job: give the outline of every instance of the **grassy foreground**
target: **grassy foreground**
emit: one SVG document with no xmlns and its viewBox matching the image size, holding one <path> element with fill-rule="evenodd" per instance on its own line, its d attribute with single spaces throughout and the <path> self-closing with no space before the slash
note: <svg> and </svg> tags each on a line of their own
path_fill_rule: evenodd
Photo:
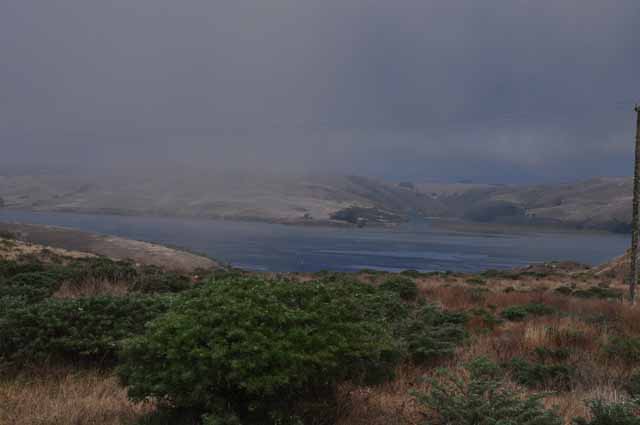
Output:
<svg viewBox="0 0 640 425">
<path fill-rule="evenodd" d="M 438 393 L 461 403 L 457 410 L 474 409 L 465 399 L 491 399 L 490 384 L 524 401 L 530 394 L 540 398 L 540 413 L 548 409 L 565 423 L 638 424 L 637 408 L 629 401 L 640 394 L 640 311 L 623 302 L 624 287 L 620 281 L 577 265 L 551 265 L 510 272 L 489 271 L 478 275 L 406 272 L 399 275 L 368 271 L 352 274 L 330 273 L 304 274 L 259 274 L 236 271 L 183 274 L 95 257 L 80 258 L 51 253 L 44 255 L 21 255 L 0 263 L 0 424 L 117 425 L 180 423 L 198 424 L 204 418 L 206 424 L 242 423 L 199 415 L 213 406 L 198 393 L 185 402 L 182 396 L 200 384 L 200 376 L 178 377 L 174 382 L 186 385 L 174 394 L 158 388 L 165 382 L 155 374 L 175 366 L 168 359 L 191 341 L 182 339 L 169 356 L 159 341 L 183 323 L 187 333 L 206 322 L 202 332 L 214 341 L 222 331 L 225 344 L 244 338 L 202 306 L 213 306 L 228 295 L 240 303 L 230 311 L 247 311 L 237 328 L 250 333 L 259 328 L 298 341 L 291 350 L 308 343 L 296 330 L 311 327 L 314 337 L 326 335 L 283 363 L 276 354 L 265 361 L 284 373 L 300 362 L 290 375 L 269 375 L 269 380 L 253 380 L 262 370 L 251 362 L 224 375 L 225 389 L 219 397 L 250 417 L 244 407 L 269 410 L 277 400 L 290 397 L 286 409 L 298 411 L 296 424 L 336 423 L 341 425 L 458 424 L 486 423 L 467 417 L 449 418 L 446 407 L 438 402 Z M 198 415 L 169 419 L 164 414 L 168 399 L 174 407 L 180 403 L 196 408 Z M 274 317 L 275 326 L 269 329 L 270 315 L 288 297 L 295 297 L 296 308 Z M 311 373 L 298 383 L 292 376 L 314 367 L 333 377 L 330 386 Z M 360 364 L 377 373 L 390 368 L 384 379 L 366 380 L 353 372 Z M 307 282 L 318 282 L 323 291 L 320 297 L 307 298 Z M 321 320 L 323 306 L 337 306 L 332 320 Z M 218 362 L 210 375 L 240 359 L 236 352 L 229 363 Z M 281 299 L 269 299 L 271 292 L 262 292 L 261 285 L 272 286 Z M 322 297 L 344 297 L 347 308 Z M 344 327 L 333 327 L 343 314 L 349 315 Z M 595 400 L 605 406 L 605 413 L 589 407 Z M 360 313 L 351 295 L 354 291 L 364 307 Z M 300 310 L 311 316 L 290 319 L 292 312 Z M 266 417 L 263 423 L 295 423 Z M 257 392 L 247 388 L 246 382 L 255 382 Z M 318 409 L 331 409 L 328 420 Z M 214 384 L 207 383 L 207 391 L 218 392 Z M 553 424 L 553 418 L 530 423 Z M 334 344 L 343 333 L 351 337 Z M 262 346 L 272 349 L 273 337 Z M 230 389 L 243 394 L 232 399 Z M 144 324 L 154 320 L 154 331 Z M 243 302 L 256 294 L 251 305 Z M 262 394 L 274 390 L 272 399 Z M 244 284 L 246 292 L 234 292 Z M 384 356 L 393 351 L 393 361 Z M 260 340 L 257 332 L 249 340 Z M 261 305 L 265 310 L 251 314 Z M 470 390 L 477 383 L 480 392 Z M 297 289 L 290 293 L 285 284 Z M 202 366 L 195 357 L 192 364 Z"/>
</svg>

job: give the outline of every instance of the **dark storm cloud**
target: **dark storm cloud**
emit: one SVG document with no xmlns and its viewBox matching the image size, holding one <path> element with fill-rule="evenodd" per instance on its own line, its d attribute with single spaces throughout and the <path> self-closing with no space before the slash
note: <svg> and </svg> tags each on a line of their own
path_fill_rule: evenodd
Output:
<svg viewBox="0 0 640 425">
<path fill-rule="evenodd" d="M 80 0 L 4 0 L 0 5 L 0 163 L 53 164 L 80 166 L 90 169 L 176 164 L 259 170 L 359 173 L 394 178 L 467 178 L 508 181 L 573 179 L 605 174 L 628 174 L 632 140 L 632 104 L 640 95 L 640 4 L 635 0 L 558 0 L 528 1 L 506 0 L 397 0 L 393 1 L 339 0 L 215 0 L 114 0 L 107 2 Z"/>
</svg>

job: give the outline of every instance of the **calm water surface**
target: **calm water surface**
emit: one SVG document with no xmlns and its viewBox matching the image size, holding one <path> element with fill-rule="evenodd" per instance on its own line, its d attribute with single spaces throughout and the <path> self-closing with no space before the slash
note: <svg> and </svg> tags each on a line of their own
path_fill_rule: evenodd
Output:
<svg viewBox="0 0 640 425">
<path fill-rule="evenodd" d="M 424 271 L 479 271 L 491 268 L 501 269 L 554 260 L 572 260 L 590 264 L 599 264 L 621 254 L 629 245 L 628 236 L 598 233 L 519 230 L 496 232 L 473 230 L 456 231 L 437 228 L 427 221 L 407 223 L 392 229 L 305 227 L 260 223 L 172 218 L 138 217 L 60 213 L 42 213 L 0 210 L 0 221 L 55 225 L 187 248 L 244 269 L 276 271 L 317 271 L 321 270 L 352 271 L 364 268 L 394 271 L 413 269 Z"/>
</svg>

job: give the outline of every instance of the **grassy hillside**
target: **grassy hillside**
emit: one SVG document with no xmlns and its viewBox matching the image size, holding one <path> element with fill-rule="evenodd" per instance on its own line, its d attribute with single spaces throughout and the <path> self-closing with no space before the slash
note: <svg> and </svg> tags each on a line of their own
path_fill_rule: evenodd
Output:
<svg viewBox="0 0 640 425">
<path fill-rule="evenodd" d="M 426 184 L 417 186 L 420 191 L 429 194 L 446 206 L 451 215 L 477 221 L 528 224 L 548 224 L 582 228 L 599 229 L 615 231 L 628 231 L 631 213 L 632 182 L 630 178 L 600 178 L 569 184 L 540 185 L 520 187 L 516 186 L 498 186 L 463 184 L 454 185 Z"/>
<path fill-rule="evenodd" d="M 622 302 L 626 290 L 621 281 L 597 269 L 570 263 L 555 263 L 508 271 L 488 271 L 475 275 L 408 271 L 398 274 L 376 272 L 299 274 L 255 273 L 227 269 L 194 275 L 172 272 L 99 257 L 53 251 L 22 252 L 13 240 L 0 238 L 0 304 L 0 424 L 98 425 L 323 424 L 353 425 L 450 424 L 518 423 L 526 417 L 541 425 L 568 424 L 579 417 L 582 424 L 638 424 L 640 411 L 632 399 L 640 394 L 640 312 Z"/>
<path fill-rule="evenodd" d="M 631 198 L 631 178 L 601 178 L 569 184 L 518 186 L 454 183 L 392 183 L 356 176 L 315 176 L 309 177 L 266 175 L 235 175 L 183 170 L 155 174 L 154 177 L 131 176 L 91 178 L 56 176 L 0 176 L 0 207 L 29 210 L 216 218 L 265 221 L 294 224 L 390 224 L 402 222 L 412 215 L 453 218 L 481 222 L 562 226 L 625 232 L 629 229 Z"/>
<path fill-rule="evenodd" d="M 426 195 L 377 180 L 359 177 L 310 177 L 306 178 L 273 176 L 222 175 L 211 172 L 203 173 L 181 171 L 175 174 L 167 173 L 149 177 L 120 177 L 86 178 L 55 176 L 0 176 L 0 194 L 5 208 L 51 211 L 69 211 L 73 212 L 158 215 L 255 220 L 289 223 L 326 223 L 342 221 L 332 217 L 342 210 L 358 207 L 370 223 L 398 222 L 404 220 L 409 212 L 430 215 L 442 214 L 444 209 L 439 202 Z"/>
</svg>

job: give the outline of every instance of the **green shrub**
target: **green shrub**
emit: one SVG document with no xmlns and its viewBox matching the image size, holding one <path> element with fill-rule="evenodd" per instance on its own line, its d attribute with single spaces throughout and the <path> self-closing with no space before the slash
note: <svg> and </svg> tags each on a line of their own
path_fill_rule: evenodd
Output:
<svg viewBox="0 0 640 425">
<path fill-rule="evenodd" d="M 572 379 L 575 374 L 575 368 L 571 366 L 563 364 L 553 364 L 531 363 L 519 358 L 513 358 L 509 365 L 514 381 L 529 388 L 550 388 L 562 390 L 566 390 L 571 388 Z"/>
<path fill-rule="evenodd" d="M 397 293 L 402 299 L 408 301 L 412 301 L 416 299 L 418 295 L 418 289 L 415 282 L 411 279 L 399 276 L 387 279 L 381 284 L 379 288 L 384 291 L 389 291 Z"/>
<path fill-rule="evenodd" d="M 0 298 L 6 297 L 21 298 L 26 302 L 32 303 L 41 301 L 51 296 L 59 286 L 59 282 L 54 275 L 46 272 L 31 272 L 15 274 L 11 277 L 0 282 Z"/>
<path fill-rule="evenodd" d="M 551 271 L 524 271 L 520 273 L 519 272 L 519 277 L 532 277 L 536 279 L 541 279 L 554 275 L 555 273 Z"/>
<path fill-rule="evenodd" d="M 624 389 L 628 392 L 631 397 L 636 398 L 640 398 L 640 371 L 635 371 L 629 378 L 624 387 Z"/>
<path fill-rule="evenodd" d="M 612 357 L 619 359 L 628 363 L 635 363 L 640 362 L 640 337 L 636 337 L 616 336 L 611 339 L 604 348 L 606 354 Z"/>
<path fill-rule="evenodd" d="M 44 267 L 42 263 L 34 261 L 24 262 L 20 262 L 12 260 L 4 260 L 0 259 L 0 277 L 10 278 L 17 274 L 26 273 L 36 272 L 40 272 L 44 271 Z"/>
<path fill-rule="evenodd" d="M 88 258 L 76 259 L 73 263 L 68 266 L 68 279 L 75 282 L 83 282 L 89 280 L 105 280 L 114 282 L 121 281 L 126 281 L 131 282 L 138 277 L 138 271 L 133 263 L 126 261 L 118 261 L 103 257 L 90 257 Z"/>
<path fill-rule="evenodd" d="M 636 402 L 607 403 L 600 400 L 595 400 L 588 403 L 591 419 L 579 418 L 574 419 L 574 425 L 640 425 L 640 410 Z"/>
<path fill-rule="evenodd" d="M 233 278 L 240 278 L 246 275 L 247 273 L 241 269 L 231 268 L 225 268 L 223 269 L 218 269 L 208 272 L 200 273 L 204 278 L 206 274 L 207 278 L 218 280 L 223 280 Z"/>
<path fill-rule="evenodd" d="M 123 351 L 123 363 L 118 373 L 134 401 L 152 398 L 169 402 L 172 406 L 208 412 L 214 415 L 232 413 L 249 422 L 254 418 L 263 423 L 292 416 L 298 403 L 304 400 L 330 398 L 337 383 L 346 380 L 367 380 L 371 375 L 391 370 L 398 359 L 399 349 L 393 335 L 390 311 L 402 304 L 396 295 L 394 303 L 385 303 L 393 294 L 381 293 L 371 286 L 352 283 L 290 283 L 283 281 L 264 281 L 254 277 L 211 282 L 181 295 L 168 313 L 150 324 L 145 334 L 127 341 Z"/>
<path fill-rule="evenodd" d="M 470 376 L 468 381 L 456 377 L 445 371 L 441 371 L 442 376 L 438 379 L 431 380 L 431 390 L 427 394 L 412 392 L 419 402 L 427 409 L 425 425 L 548 425 L 561 425 L 562 422 L 556 412 L 544 409 L 539 396 L 529 396 L 515 392 L 511 389 L 505 388 L 499 376 L 499 369 L 493 364 L 485 359 L 477 359 L 468 366 Z"/>
<path fill-rule="evenodd" d="M 478 357 L 466 364 L 465 367 L 470 375 L 471 379 L 480 380 L 493 380 L 491 381 L 501 380 L 504 376 L 503 371 L 498 364 L 485 357 Z"/>
<path fill-rule="evenodd" d="M 176 272 L 163 270 L 155 266 L 144 266 L 138 273 L 131 285 L 131 290 L 146 293 L 172 293 L 182 291 L 191 288 L 191 282 L 188 276 Z"/>
<path fill-rule="evenodd" d="M 13 240 L 17 239 L 17 235 L 7 230 L 0 230 L 0 238 L 8 240 Z"/>
<path fill-rule="evenodd" d="M 147 322 L 157 317 L 168 309 L 170 299 L 166 297 L 101 297 L 70 300 L 50 299 L 37 304 L 29 305 L 14 303 L 6 310 L 0 313 L 0 362 L 23 363 L 48 359 L 65 360 L 75 360 L 83 358 L 114 361 L 121 339 L 142 333 Z"/>
<path fill-rule="evenodd" d="M 555 292 L 566 296 L 571 295 L 573 292 L 572 288 L 571 288 L 567 286 L 562 286 L 555 289 Z"/>
<path fill-rule="evenodd" d="M 222 416 L 218 415 L 205 414 L 202 418 L 202 425 L 242 425 L 242 423 L 236 415 L 232 414 L 227 414 Z"/>
<path fill-rule="evenodd" d="M 412 269 L 408 269 L 401 272 L 400 273 L 401 275 L 413 278 L 418 278 L 423 276 L 424 274 L 421 272 L 417 270 Z"/>
<path fill-rule="evenodd" d="M 532 304 L 516 305 L 507 308 L 502 311 L 501 316 L 505 319 L 512 321 L 520 321 L 525 319 L 531 316 L 539 316 L 548 315 L 552 314 L 556 312 L 552 307 L 542 304 L 538 303 L 530 303 Z"/>
<path fill-rule="evenodd" d="M 352 282 L 353 278 L 349 276 L 344 273 L 324 270 L 323 270 L 316 273 L 316 276 L 320 282 L 330 283 L 331 282 L 336 282 L 347 281 Z M 221 279 L 224 280 L 225 278 Z"/>
<path fill-rule="evenodd" d="M 583 290 L 579 290 L 573 291 L 572 295 L 576 297 L 589 299 L 593 298 L 600 299 L 621 299 L 624 295 L 623 291 L 615 289 L 599 287 L 597 286 Z"/>
<path fill-rule="evenodd" d="M 58 267 L 58 273 L 66 280 L 76 285 L 84 285 L 87 281 L 98 280 L 104 280 L 112 282 L 126 282 L 131 291 L 145 293 L 167 293 L 178 292 L 191 288 L 191 281 L 188 275 L 172 271 L 168 271 L 156 266 L 148 265 L 137 267 L 132 263 L 127 261 L 117 261 L 102 257 L 96 258 L 86 258 L 75 260 L 66 266 Z"/>
<path fill-rule="evenodd" d="M 436 359 L 443 356 L 453 354 L 456 348 L 466 337 L 465 324 L 467 320 L 467 316 L 461 313 L 446 312 L 431 304 L 427 304 L 415 310 L 407 321 L 401 333 L 409 355 L 415 362 L 422 363 Z"/>
<path fill-rule="evenodd" d="M 242 425 L 238 423 L 219 421 L 220 418 L 208 417 L 203 416 L 201 413 L 183 409 L 173 409 L 163 405 L 159 405 L 149 413 L 141 417 L 134 425 L 221 425 Z M 218 419 L 218 424 L 214 421 Z"/>
<path fill-rule="evenodd" d="M 16 242 L 14 240 L 8 239 L 4 239 L 0 237 L 0 248 L 4 249 L 5 250 L 11 249 L 16 246 Z"/>
<path fill-rule="evenodd" d="M 520 321 L 526 319 L 529 315 L 528 311 L 522 306 L 514 306 L 504 309 L 501 313 L 501 317 L 507 320 L 514 321 Z"/>
<path fill-rule="evenodd" d="M 473 277 L 466 280 L 466 283 L 472 285 L 478 285 L 483 286 L 487 284 L 486 280 L 483 279 L 478 277 Z"/>
<path fill-rule="evenodd" d="M 502 270 L 488 269 L 479 275 L 487 279 L 495 278 L 504 279 L 516 280 L 519 278 L 518 273 L 510 270 Z"/>
<path fill-rule="evenodd" d="M 496 317 L 492 312 L 487 310 L 483 308 L 476 308 L 469 311 L 471 315 L 481 318 L 485 327 L 489 329 L 494 329 L 498 325 L 504 322 L 502 319 Z"/>
</svg>

